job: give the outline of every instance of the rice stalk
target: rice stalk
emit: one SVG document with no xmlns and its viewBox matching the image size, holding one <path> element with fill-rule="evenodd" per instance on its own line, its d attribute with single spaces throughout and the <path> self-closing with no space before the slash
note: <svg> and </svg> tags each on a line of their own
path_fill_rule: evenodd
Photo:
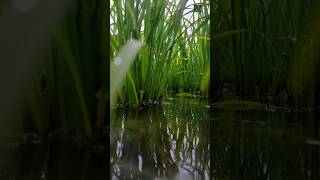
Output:
<svg viewBox="0 0 320 180">
<path fill-rule="evenodd" d="M 205 68 L 208 64 L 209 60 L 208 56 L 206 52 L 209 48 L 208 37 L 209 5 L 204 2 L 197 4 L 187 4 L 188 0 L 174 1 L 162 0 L 158 1 L 148 0 L 137 1 L 125 0 L 120 1 L 113 1 L 111 5 L 111 42 L 112 59 L 123 44 L 130 39 L 139 39 L 145 42 L 139 55 L 133 64 L 129 74 L 121 90 L 118 95 L 119 99 L 122 103 L 128 102 L 131 104 L 139 104 L 145 101 L 155 101 L 160 100 L 166 94 L 168 89 L 174 88 L 176 79 L 182 80 L 179 85 L 187 90 L 200 90 L 200 84 Z M 177 59 L 188 57 L 188 61 L 177 61 Z M 198 5 L 196 12 L 192 7 Z M 184 71 L 193 73 L 176 73 Z"/>
</svg>

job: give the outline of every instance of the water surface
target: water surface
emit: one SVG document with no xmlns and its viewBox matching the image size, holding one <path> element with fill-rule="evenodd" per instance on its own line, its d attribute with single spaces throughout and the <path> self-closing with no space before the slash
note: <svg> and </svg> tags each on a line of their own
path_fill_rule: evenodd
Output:
<svg viewBox="0 0 320 180">
<path fill-rule="evenodd" d="M 198 100 L 190 99 L 186 100 L 182 99 L 166 99 L 161 106 L 151 107 L 143 110 L 135 109 L 117 109 L 111 123 L 111 169 L 112 179 L 195 179 L 209 179 L 210 148 L 209 143 L 209 128 L 208 114 L 209 110 L 206 106 L 206 103 Z"/>
<path fill-rule="evenodd" d="M 69 141 L 67 142 L 38 142 L 34 144 L 28 143 L 24 144 L 12 142 L 6 143 L 2 142 L 0 146 L 0 179 L 3 180 L 97 180 L 108 179 L 107 157 L 106 150 L 101 148 L 101 146 L 82 145 L 73 141 Z"/>
<path fill-rule="evenodd" d="M 280 112 L 250 111 L 234 111 L 208 108 L 207 103 L 196 99 L 166 98 L 161 106 L 151 107 L 143 110 L 122 108 L 116 109 L 111 120 L 111 142 L 110 146 L 111 158 L 110 165 L 111 179 L 236 179 L 320 179 L 319 173 L 320 165 L 320 146 L 318 125 L 313 112 L 296 114 L 285 111 Z"/>
</svg>

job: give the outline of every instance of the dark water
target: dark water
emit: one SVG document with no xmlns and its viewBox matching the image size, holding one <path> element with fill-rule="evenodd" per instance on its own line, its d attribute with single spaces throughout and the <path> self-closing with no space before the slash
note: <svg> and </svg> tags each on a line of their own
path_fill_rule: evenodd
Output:
<svg viewBox="0 0 320 180">
<path fill-rule="evenodd" d="M 199 103 L 196 101 L 185 101 L 177 99 L 173 100 L 169 100 L 162 104 L 162 108 L 158 107 L 150 108 L 147 110 L 142 111 L 123 109 L 119 109 L 115 114 L 111 122 L 111 169 L 112 179 L 159 179 L 165 177 L 169 179 L 192 179 L 196 177 L 199 179 L 208 179 L 209 175 L 210 152 L 209 139 L 209 126 L 208 115 L 209 109 L 205 107 L 204 103 Z"/>
<path fill-rule="evenodd" d="M 239 111 L 210 110 L 205 103 L 197 100 L 166 99 L 161 107 L 154 107 L 143 111 L 128 109 L 117 109 L 111 120 L 111 159 L 110 170 L 112 179 L 234 179 L 320 179 L 319 173 L 320 163 L 320 145 L 318 128 L 313 113 L 306 113 L 298 115 L 294 115 L 287 112 Z"/>
<path fill-rule="evenodd" d="M 162 106 L 151 107 L 144 110 L 124 109 L 116 109 L 111 120 L 110 158 L 110 170 L 108 167 L 107 152 L 98 145 L 92 144 L 85 145 L 78 141 L 46 141 L 33 143 L 25 143 L 5 142 L 0 138 L 0 180 L 100 180 L 109 179 L 109 170 L 112 179 L 181 179 L 185 180 L 192 179 L 253 179 L 320 179 L 319 171 L 320 167 L 320 145 L 318 125 L 314 113 L 295 114 L 284 112 L 245 111 L 229 111 L 209 109 L 206 103 L 195 99 L 166 99 Z"/>
<path fill-rule="evenodd" d="M 250 111 L 244 112 L 212 111 L 210 115 L 211 119 L 210 133 L 211 141 L 210 145 L 211 159 L 210 169 L 211 175 L 215 179 L 319 179 L 320 146 L 319 135 L 317 125 L 314 121 L 313 113 L 309 113 L 297 115 L 289 114 L 286 112 L 269 113 L 271 112 L 256 112 Z"/>
<path fill-rule="evenodd" d="M 106 152 L 96 146 L 98 148 L 92 148 L 95 146 L 85 146 L 79 147 L 79 143 L 70 142 L 60 143 L 49 142 L 51 143 L 46 142 L 34 144 L 24 144 L 11 142 L 7 143 L 2 142 L 0 146 L 0 180 L 101 180 L 108 179 L 107 157 Z"/>
</svg>

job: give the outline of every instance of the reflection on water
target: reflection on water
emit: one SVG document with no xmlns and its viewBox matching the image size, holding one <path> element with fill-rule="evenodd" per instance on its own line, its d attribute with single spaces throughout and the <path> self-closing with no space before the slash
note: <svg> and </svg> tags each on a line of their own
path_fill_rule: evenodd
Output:
<svg viewBox="0 0 320 180">
<path fill-rule="evenodd" d="M 117 109 L 111 121 L 111 179 L 224 179 L 253 179 L 320 179 L 320 143 L 317 119 L 313 113 L 297 114 L 285 112 L 243 111 L 229 111 L 208 109 L 205 104 L 192 100 L 167 99 L 161 107 L 154 107 L 143 111 L 128 109 Z"/>
<path fill-rule="evenodd" d="M 108 179 L 107 160 L 107 156 L 105 151 L 103 151 L 89 147 L 80 147 L 73 142 L 60 143 L 51 142 L 47 142 L 36 144 L 29 144 L 19 145 L 11 142 L 9 143 L 3 143 L 1 140 L 0 147 L 0 179 L 3 180 L 97 180 Z"/>
<path fill-rule="evenodd" d="M 110 159 L 110 173 L 111 179 L 214 179 L 250 179 L 320 179 L 320 146 L 318 122 L 313 113 L 308 113 L 297 115 L 289 114 L 285 112 L 235 111 L 209 110 L 204 103 L 198 102 L 197 100 L 167 99 L 162 106 L 154 107 L 145 110 L 117 109 L 111 120 Z M 17 144 L 13 142 L 5 142 L 0 137 L 0 180 L 99 180 L 108 179 L 107 154 L 102 146 L 88 143 L 84 146 L 83 141 L 75 140 L 69 141 L 51 140 L 39 142 L 35 144 Z"/>
<path fill-rule="evenodd" d="M 300 179 L 320 179 L 319 173 L 320 151 L 318 126 L 312 113 L 306 114 L 295 115 L 285 112 L 269 113 L 265 112 L 243 111 L 236 112 L 228 111 L 212 111 L 210 115 L 211 123 L 211 129 L 210 133 L 211 141 L 211 172 L 211 176 L 215 179 Z"/>
<path fill-rule="evenodd" d="M 163 103 L 162 108 L 158 107 L 152 107 L 143 111 L 124 109 L 118 109 L 111 121 L 111 171 L 112 179 L 209 179 L 210 148 L 209 143 L 209 122 L 207 116 L 209 112 L 205 105 L 193 100 L 186 101 L 181 99 L 169 100 Z"/>
</svg>

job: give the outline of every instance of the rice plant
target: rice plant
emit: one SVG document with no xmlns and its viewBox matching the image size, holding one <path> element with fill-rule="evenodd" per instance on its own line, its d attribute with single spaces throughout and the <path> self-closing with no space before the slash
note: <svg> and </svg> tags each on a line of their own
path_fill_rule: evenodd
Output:
<svg viewBox="0 0 320 180">
<path fill-rule="evenodd" d="M 111 104 L 113 104 L 115 100 L 114 99 L 117 93 L 117 91 L 120 87 L 122 82 L 136 55 L 142 46 L 143 46 L 143 42 L 135 40 L 135 41 L 128 42 L 120 51 L 116 57 L 114 58 L 113 62 L 110 67 L 110 100 Z"/>
<path fill-rule="evenodd" d="M 289 104 L 295 106 L 298 104 L 306 104 L 313 107 L 312 98 L 306 98 L 306 94 L 315 94 L 309 89 L 314 89 L 314 82 L 313 78 L 317 75 L 312 67 L 317 67 L 314 60 L 317 55 L 316 49 L 318 46 L 318 36 L 315 29 L 319 29 L 316 13 L 318 5 L 317 1 L 307 0 L 280 1 L 274 0 L 260 0 L 262 1 L 248 0 L 237 1 L 231 0 L 217 0 L 212 2 L 211 6 L 212 30 L 213 37 L 226 32 L 239 32 L 220 38 L 212 38 L 212 44 L 211 51 L 212 59 L 211 66 L 212 70 L 211 77 L 212 92 L 213 96 L 220 96 L 226 84 L 231 83 L 235 87 L 237 96 L 241 99 L 247 100 L 255 98 L 261 101 L 268 101 L 263 97 L 270 97 L 274 99 L 284 92 L 288 94 L 289 98 Z M 298 95 L 301 99 L 294 102 Z M 259 97 L 252 97 L 255 93 Z M 216 102 L 220 98 L 215 98 Z"/>
<path fill-rule="evenodd" d="M 147 101 L 159 101 L 166 94 L 168 89 L 172 89 L 178 87 L 182 87 L 183 91 L 194 90 L 200 90 L 200 84 L 206 67 L 209 63 L 208 51 L 209 47 L 208 39 L 209 29 L 209 3 L 204 1 L 196 3 L 191 1 L 185 0 L 176 1 L 162 0 L 158 1 L 152 0 L 141 0 L 137 1 L 127 0 L 111 1 L 111 39 L 111 59 L 113 58 L 121 46 L 130 39 L 138 39 L 145 42 L 139 55 L 133 63 L 132 67 L 129 71 L 121 89 L 119 90 L 118 99 L 120 103 L 141 104 Z"/>
<path fill-rule="evenodd" d="M 106 0 L 100 1 L 98 7 L 96 2 L 69 1 L 65 3 L 57 2 L 50 3 L 54 11 L 44 4 L 36 2 L 28 9 L 24 9 L 19 12 L 12 11 L 11 13 L 19 15 L 25 13 L 26 18 L 21 19 L 27 21 L 31 25 L 21 30 L 21 36 L 27 36 L 27 38 L 22 38 L 24 42 L 17 37 L 11 40 L 12 44 L 21 44 L 21 47 L 15 47 L 16 51 L 27 54 L 29 56 L 18 55 L 21 61 L 29 62 L 28 66 L 22 66 L 21 72 L 29 72 L 20 76 L 28 76 L 28 80 L 29 84 L 17 92 L 17 96 L 19 107 L 21 117 L 16 125 L 23 132 L 31 132 L 35 133 L 44 132 L 48 134 L 57 130 L 70 133 L 74 135 L 84 136 L 88 138 L 101 137 L 106 126 L 107 112 L 107 72 L 109 65 L 107 62 L 108 53 L 107 48 L 107 30 L 105 26 L 109 21 L 107 13 L 108 4 Z M 12 2 L 28 6 L 30 2 Z M 41 17 L 41 20 L 35 22 L 31 17 L 37 17 Z M 5 30 L 7 25 L 4 21 L 3 23 Z M 10 17 L 10 12 L 5 15 Z M 26 22 L 20 23 L 18 20 L 17 24 L 22 24 Z M 14 35 L 13 31 L 10 35 Z M 12 59 L 19 59 L 15 57 Z"/>
<path fill-rule="evenodd" d="M 106 7 L 108 5 L 107 1 L 102 1 L 98 7 L 95 2 L 75 2 L 67 2 L 67 11 L 56 27 L 51 51 L 52 55 L 45 68 L 46 72 L 45 77 L 48 83 L 48 96 L 51 114 L 49 122 L 52 127 L 61 128 L 83 134 L 88 137 L 92 137 L 101 134 L 102 127 L 106 125 L 106 100 L 107 90 L 106 86 L 107 82 L 107 70 L 108 64 L 106 60 L 108 52 L 106 48 L 107 46 L 105 25 L 108 21 L 106 20 L 107 16 Z"/>
</svg>

